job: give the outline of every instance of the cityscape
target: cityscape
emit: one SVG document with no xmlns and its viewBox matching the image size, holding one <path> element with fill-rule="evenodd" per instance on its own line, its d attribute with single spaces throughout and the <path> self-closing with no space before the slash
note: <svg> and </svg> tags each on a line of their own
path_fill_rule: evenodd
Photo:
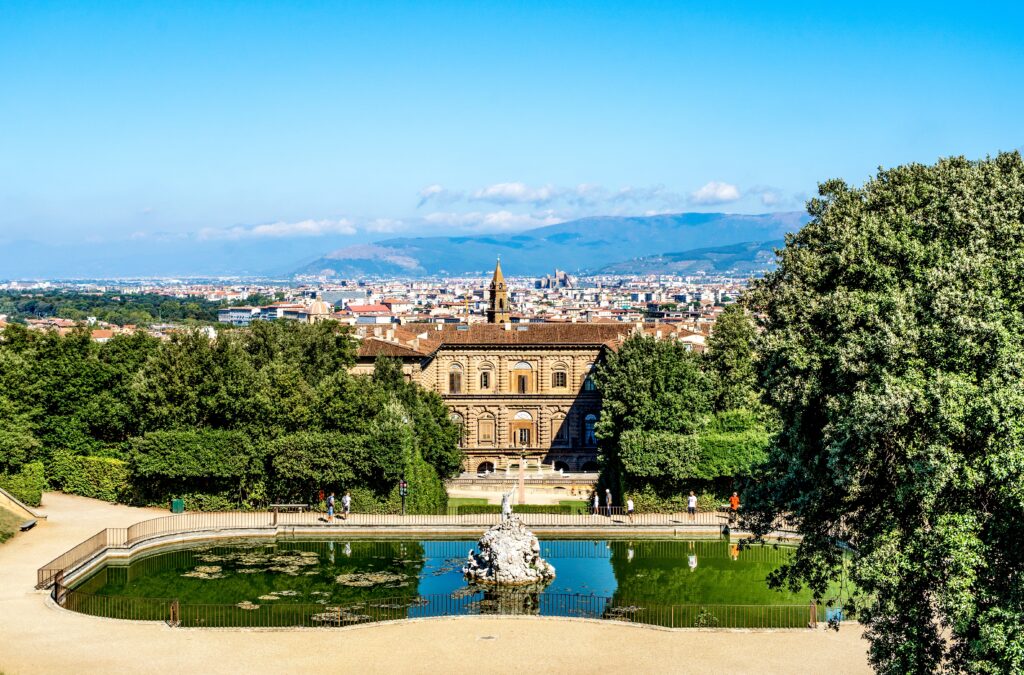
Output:
<svg viewBox="0 0 1024 675">
<path fill-rule="evenodd" d="M 1024 4 L 862 3 L 813 4 L 341 2 L 119 3 L 12 0 L 0 10 L 0 675 L 147 673 L 697 673 L 1024 674 L 1024 87 Z"/>
</svg>

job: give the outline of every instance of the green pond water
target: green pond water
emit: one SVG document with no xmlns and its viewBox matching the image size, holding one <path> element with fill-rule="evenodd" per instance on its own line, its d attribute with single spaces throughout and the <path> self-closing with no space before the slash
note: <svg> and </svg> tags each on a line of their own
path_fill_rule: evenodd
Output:
<svg viewBox="0 0 1024 675">
<path fill-rule="evenodd" d="M 213 545 L 163 551 L 124 565 L 108 565 L 76 587 L 68 600 L 68 608 L 87 613 L 124 618 L 167 619 L 171 600 L 178 600 L 178 620 L 185 625 L 333 625 L 385 619 L 461 614 L 505 613 L 614 618 L 666 625 L 773 626 L 805 625 L 808 620 L 810 594 L 769 590 L 765 577 L 793 554 L 791 547 L 766 545 L 743 549 L 725 540 L 541 540 L 541 555 L 556 567 L 557 577 L 543 589 L 498 592 L 466 583 L 460 570 L 475 540 L 281 540 L 226 541 Z"/>
</svg>

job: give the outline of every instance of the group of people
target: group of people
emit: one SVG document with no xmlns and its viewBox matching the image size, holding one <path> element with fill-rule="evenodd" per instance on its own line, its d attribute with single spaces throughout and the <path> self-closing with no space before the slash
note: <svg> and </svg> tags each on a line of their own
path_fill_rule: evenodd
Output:
<svg viewBox="0 0 1024 675">
<path fill-rule="evenodd" d="M 733 492 L 728 502 L 729 525 L 736 523 L 740 506 L 740 499 L 737 492 Z M 691 521 L 695 520 L 698 509 L 698 499 L 694 491 L 690 491 L 687 500 L 687 511 Z M 606 489 L 604 510 L 607 516 L 611 516 L 613 512 L 613 501 L 610 489 Z M 592 499 L 592 514 L 598 516 L 601 512 L 600 497 L 598 491 L 594 491 Z M 626 513 L 631 523 L 634 512 L 634 503 L 631 497 L 626 501 Z"/>
<path fill-rule="evenodd" d="M 342 497 L 341 502 L 342 509 L 340 516 L 340 520 L 346 520 L 350 514 L 351 510 L 351 495 L 347 490 Z M 335 506 L 336 504 L 334 492 L 330 492 L 326 499 L 326 505 L 327 509 L 326 520 L 328 522 L 335 520 Z M 319 497 L 320 501 L 324 502 L 324 492 L 320 490 Z"/>
<path fill-rule="evenodd" d="M 605 512 L 608 517 L 611 517 L 613 510 L 613 499 L 610 489 L 605 489 Z M 599 493 L 594 491 L 592 501 L 592 511 L 593 515 L 599 515 L 601 511 Z M 626 500 L 626 514 L 631 522 L 635 510 L 635 506 L 631 497 Z"/>
</svg>

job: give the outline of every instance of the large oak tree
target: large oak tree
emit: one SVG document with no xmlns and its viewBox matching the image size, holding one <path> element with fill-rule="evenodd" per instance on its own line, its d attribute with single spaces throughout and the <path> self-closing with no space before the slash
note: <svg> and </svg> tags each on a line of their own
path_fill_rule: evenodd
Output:
<svg viewBox="0 0 1024 675">
<path fill-rule="evenodd" d="M 913 164 L 882 171 L 859 189 L 833 179 L 808 206 L 812 221 L 788 239 L 776 269 L 755 286 L 748 300 L 764 316 L 759 379 L 767 398 L 781 416 L 782 427 L 762 477 L 746 498 L 751 524 L 764 533 L 782 513 L 792 517 L 805 537 L 793 562 L 777 575 L 776 582 L 809 583 L 820 593 L 842 572 L 838 541 L 853 546 L 852 579 L 859 591 L 856 608 L 870 640 L 872 664 L 882 672 L 1024 672 L 1024 163 L 1017 152 L 981 161 L 950 158 L 931 166 Z"/>
</svg>

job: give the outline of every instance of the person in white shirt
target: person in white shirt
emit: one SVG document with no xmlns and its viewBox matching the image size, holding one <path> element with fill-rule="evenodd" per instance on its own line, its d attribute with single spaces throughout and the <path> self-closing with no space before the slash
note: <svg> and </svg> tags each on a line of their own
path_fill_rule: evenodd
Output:
<svg viewBox="0 0 1024 675">
<path fill-rule="evenodd" d="M 631 497 L 627 499 L 627 515 L 630 523 L 633 523 L 634 503 Z"/>
<path fill-rule="evenodd" d="M 599 497 L 597 492 L 595 491 L 593 498 L 593 514 L 598 516 L 599 510 Z"/>
<path fill-rule="evenodd" d="M 687 499 L 687 508 L 689 515 L 691 521 L 695 520 L 695 516 L 697 509 L 697 498 L 692 490 Z"/>
<path fill-rule="evenodd" d="M 351 507 L 351 498 L 350 494 L 347 490 L 342 499 L 343 517 L 346 521 L 350 513 Z"/>
</svg>

